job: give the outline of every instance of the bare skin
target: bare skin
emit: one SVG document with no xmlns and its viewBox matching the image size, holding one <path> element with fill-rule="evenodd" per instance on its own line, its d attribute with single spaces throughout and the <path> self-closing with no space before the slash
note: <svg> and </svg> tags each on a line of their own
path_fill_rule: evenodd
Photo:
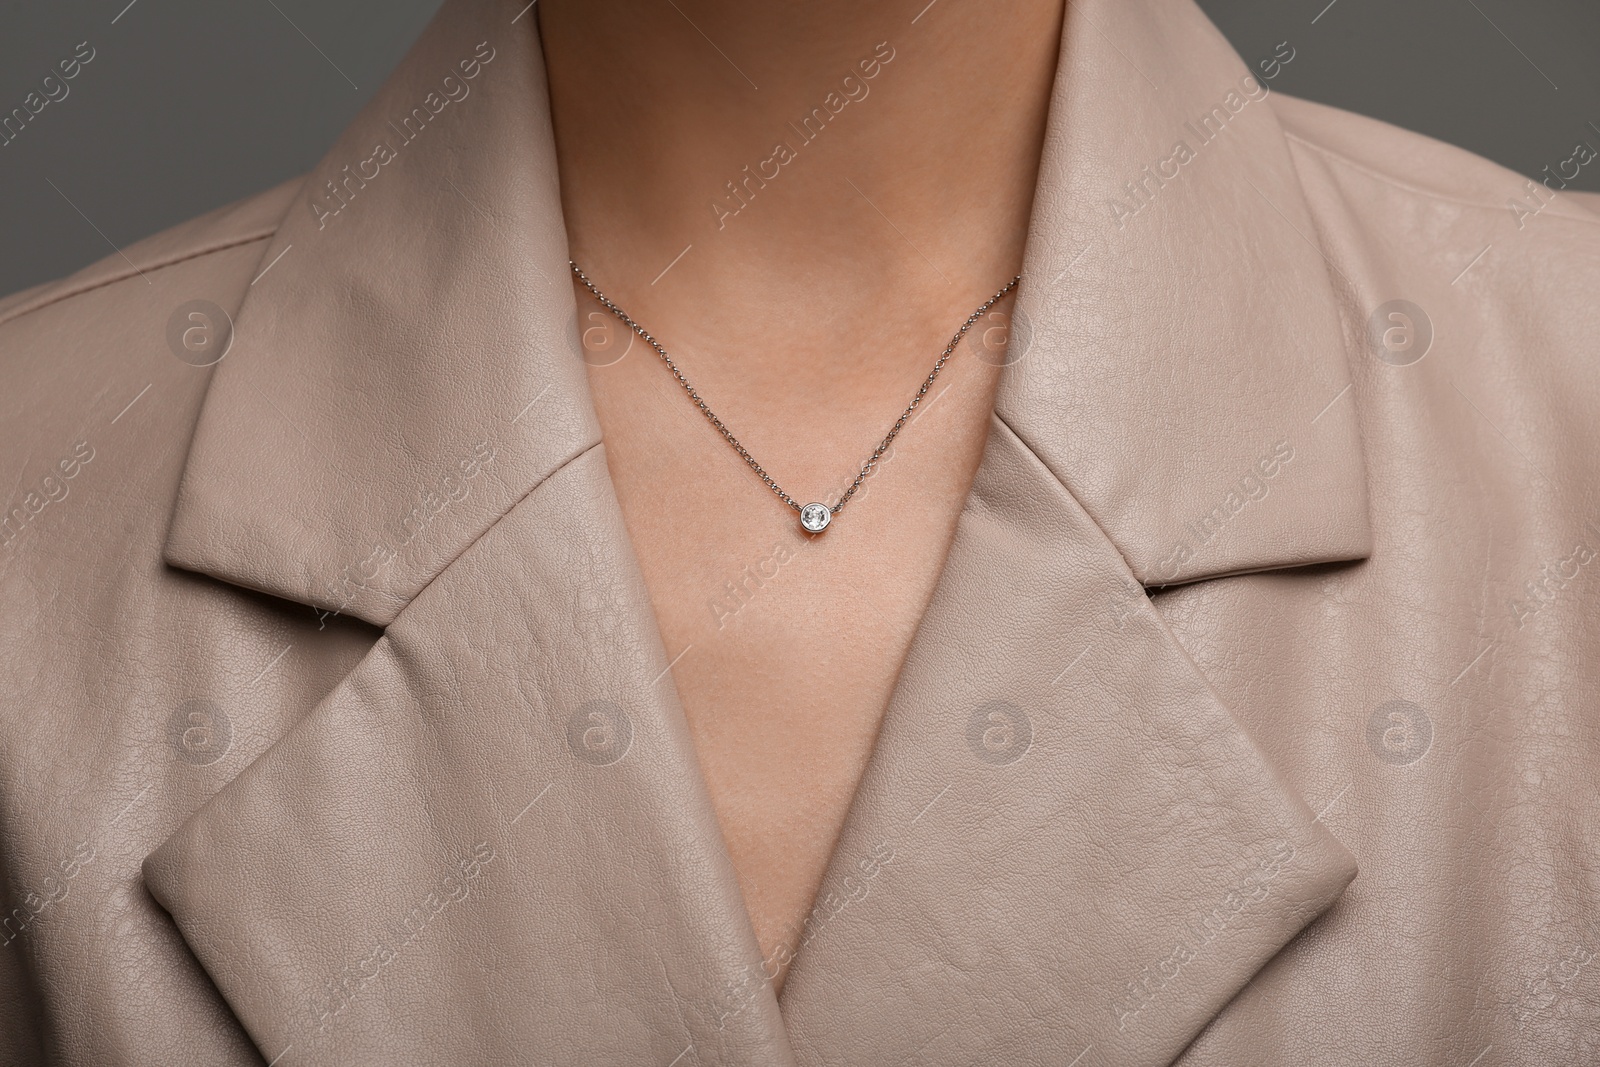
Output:
<svg viewBox="0 0 1600 1067">
<path fill-rule="evenodd" d="M 956 0 L 863 3 L 859 0 L 542 0 L 537 9 L 549 74 L 566 221 L 574 258 L 596 284 L 662 342 L 719 416 L 796 500 L 834 502 L 904 407 L 963 318 L 1019 272 L 1060 36 L 1063 0 L 1020 0 L 1002 9 Z M 989 360 L 963 347 L 885 460 L 825 533 L 811 538 L 707 422 L 650 349 L 627 333 L 580 288 L 594 399 L 626 524 L 639 559 L 710 793 L 757 937 L 779 984 L 843 825 L 914 632 L 933 592 L 989 428 L 1005 320 L 995 316 L 975 327 Z"/>
</svg>

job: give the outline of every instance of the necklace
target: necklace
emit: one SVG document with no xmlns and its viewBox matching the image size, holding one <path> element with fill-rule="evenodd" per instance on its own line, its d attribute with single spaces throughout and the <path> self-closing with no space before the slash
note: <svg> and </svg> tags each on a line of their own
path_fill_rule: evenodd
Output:
<svg viewBox="0 0 1600 1067">
<path fill-rule="evenodd" d="M 801 504 L 793 498 L 771 477 L 705 402 L 661 344 L 622 309 L 603 294 L 575 263 L 568 260 L 573 273 L 604 307 L 652 347 L 698 408 L 763 482 L 790 508 L 798 513 L 801 528 L 811 535 L 821 533 L 850 500 L 895 439 L 937 378 L 957 346 L 973 324 L 1019 283 L 1019 274 L 970 314 L 958 329 L 905 409 L 861 467 L 854 480 L 836 503 L 830 506 L 819 502 Z"/>
</svg>

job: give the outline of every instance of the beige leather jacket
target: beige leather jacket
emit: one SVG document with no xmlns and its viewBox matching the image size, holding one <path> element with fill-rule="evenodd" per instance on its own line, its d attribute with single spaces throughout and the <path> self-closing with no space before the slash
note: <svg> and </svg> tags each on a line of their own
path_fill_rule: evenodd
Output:
<svg viewBox="0 0 1600 1067">
<path fill-rule="evenodd" d="M 521 1 L 450 0 L 403 65 L 311 176 L 212 213 L 0 305 L 0 440 L 11 490 L 0 545 L 0 1063 L 88 1065 L 1056 1065 L 1578 1067 L 1600 1063 L 1600 511 L 1592 476 L 1600 442 L 1600 217 L 1593 197 L 1543 186 L 1429 138 L 1269 91 L 1273 57 L 1243 62 L 1188 0 L 1076 0 L 1070 7 L 1012 343 L 981 471 L 781 999 L 765 979 L 613 493 L 578 345 L 539 44 Z"/>
</svg>

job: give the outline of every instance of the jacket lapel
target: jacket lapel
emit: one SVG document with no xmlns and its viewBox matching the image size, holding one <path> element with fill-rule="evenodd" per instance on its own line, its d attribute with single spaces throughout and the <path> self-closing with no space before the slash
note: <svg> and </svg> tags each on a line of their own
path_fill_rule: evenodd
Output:
<svg viewBox="0 0 1600 1067">
<path fill-rule="evenodd" d="M 1141 583 L 1153 587 L 1233 573 L 1364 557 L 1371 551 L 1365 473 L 1352 400 L 1347 352 L 1366 325 L 1341 323 L 1332 286 L 1348 284 L 1321 251 L 1266 81 L 1258 80 L 1195 5 L 1185 0 L 1075 0 L 1069 5 L 1019 304 L 1024 327 L 996 406 L 1003 418 L 1106 532 Z"/>
<path fill-rule="evenodd" d="M 1354 861 L 1246 735 L 1150 605 L 1145 588 L 1257 570 L 1364 557 L 1370 548 L 1363 461 L 1351 403 L 1345 342 L 1329 279 L 1272 106 L 1230 47 L 1192 4 L 1075 0 L 1069 7 L 1018 308 L 989 445 L 934 599 L 918 633 L 781 1001 L 795 1053 L 804 1064 L 1168 1064 L 1260 966 L 1335 899 L 1355 873 Z"/>
<path fill-rule="evenodd" d="M 285 217 L 238 314 L 233 347 L 219 364 L 197 427 L 166 547 L 168 563 L 384 626 L 461 551 L 553 471 L 600 440 L 578 345 L 542 59 L 531 14 L 513 22 L 519 7 L 487 0 L 451 0 L 390 79 L 318 166 Z"/>
<path fill-rule="evenodd" d="M 1335 898 L 1356 872 L 1352 859 L 1270 767 L 1161 622 L 1119 553 L 1082 508 L 1005 424 L 996 419 L 978 478 L 933 602 L 922 623 L 782 999 L 784 1015 L 800 1062 L 827 1064 L 1167 1064 L 1262 964 Z"/>
<path fill-rule="evenodd" d="M 771 992 L 739 981 L 758 953 L 673 689 L 598 447 L 543 482 L 412 601 L 358 668 L 323 702 L 147 858 L 144 876 L 265 1056 L 280 1063 L 645 1063 L 792 1063 Z"/>
<path fill-rule="evenodd" d="M 520 4 L 450 0 L 402 66 L 314 173 L 263 258 L 197 427 L 165 553 L 170 563 L 387 628 L 347 681 L 146 860 L 146 880 L 268 1058 L 281 1062 L 507 1061 L 708 1063 L 1055 1061 L 1162 1064 L 1353 876 L 1353 862 L 1263 758 L 1150 608 L 1143 587 L 1366 554 L 1364 477 L 1330 282 L 1268 102 L 1228 109 L 1244 69 L 1195 7 L 1185 3 L 1071 4 L 1012 350 L 984 463 L 778 1011 L 718 832 L 610 482 L 580 358 L 539 44 Z M 1196 102 L 1216 98 L 1227 126 L 1141 202 L 1123 187 L 1182 140 Z"/>
<path fill-rule="evenodd" d="M 216 371 L 189 456 L 165 552 L 169 563 L 386 627 L 385 635 L 346 681 L 147 859 L 144 878 L 267 1058 L 279 1064 L 586 1062 L 789 1064 L 772 992 L 740 978 L 759 952 L 719 835 L 607 473 L 577 340 L 540 47 L 523 5 L 450 0 L 388 83 L 312 175 L 285 219 L 239 312 L 233 346 Z"/>
</svg>

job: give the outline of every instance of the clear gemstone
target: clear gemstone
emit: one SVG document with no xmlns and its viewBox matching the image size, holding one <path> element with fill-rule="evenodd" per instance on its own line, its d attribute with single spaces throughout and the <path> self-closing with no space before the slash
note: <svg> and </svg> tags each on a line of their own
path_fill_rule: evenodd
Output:
<svg viewBox="0 0 1600 1067">
<path fill-rule="evenodd" d="M 819 503 L 811 503 L 806 505 L 801 509 L 800 516 L 801 526 L 810 533 L 819 533 L 826 528 L 831 520 L 831 513 L 826 505 Z"/>
</svg>

